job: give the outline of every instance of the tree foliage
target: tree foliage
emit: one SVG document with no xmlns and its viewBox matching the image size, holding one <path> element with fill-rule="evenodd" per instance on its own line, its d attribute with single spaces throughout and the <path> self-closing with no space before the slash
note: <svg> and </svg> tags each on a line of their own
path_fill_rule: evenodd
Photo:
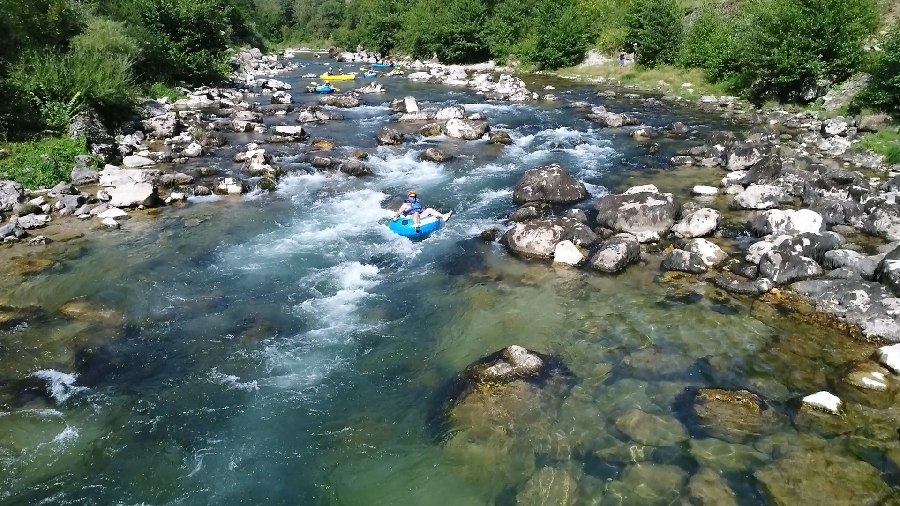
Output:
<svg viewBox="0 0 900 506">
<path fill-rule="evenodd" d="M 865 92 L 861 95 L 860 100 L 864 105 L 882 110 L 900 118 L 900 26 L 894 28 L 885 41 L 881 51 L 875 56 L 869 70 L 871 77 L 869 85 Z"/>
<path fill-rule="evenodd" d="M 632 0 L 626 15 L 625 22 L 628 29 L 626 40 L 630 43 L 638 43 L 637 61 L 642 65 L 651 66 L 674 63 L 678 50 L 683 29 L 682 22 L 682 14 L 676 0 Z"/>
</svg>

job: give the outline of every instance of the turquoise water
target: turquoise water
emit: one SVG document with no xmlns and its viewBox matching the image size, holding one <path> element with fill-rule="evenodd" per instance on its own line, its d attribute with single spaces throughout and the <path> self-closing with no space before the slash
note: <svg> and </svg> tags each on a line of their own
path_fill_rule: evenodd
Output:
<svg viewBox="0 0 900 506">
<path fill-rule="evenodd" d="M 386 79 L 389 95 L 365 98 L 367 106 L 345 112 L 346 121 L 310 127 L 313 137 L 334 140 L 340 154 L 364 148 L 377 175 L 364 179 L 308 172 L 293 162 L 297 146 L 274 147 L 282 163 L 295 169 L 272 195 L 198 199 L 187 206 L 128 221 L 120 232 L 92 232 L 82 239 L 4 253 L 51 261 L 45 270 L 0 280 L 0 302 L 28 315 L 0 335 L 0 504 L 306 505 L 441 504 L 466 505 L 513 504 L 532 475 L 544 466 L 565 470 L 577 483 L 577 504 L 668 504 L 686 492 L 676 487 L 664 493 L 637 486 L 634 469 L 674 473 L 676 485 L 706 467 L 722 472 L 745 505 L 765 500 L 751 474 L 789 448 L 829 446 L 844 452 L 848 442 L 786 424 L 774 433 L 739 445 L 696 433 L 679 411 L 679 398 L 694 387 L 749 388 L 784 410 L 792 398 L 824 388 L 827 368 L 869 354 L 873 346 L 853 344 L 837 332 L 803 323 L 760 303 L 732 298 L 705 284 L 661 279 L 654 265 L 614 278 L 510 258 L 500 246 L 476 238 L 483 229 L 505 226 L 514 184 L 525 170 L 558 161 L 588 185 L 592 201 L 627 174 L 657 167 L 685 140 L 663 141 L 660 159 L 621 132 L 600 130 L 563 105 L 486 104 L 465 90 Z M 570 391 L 542 391 L 520 384 L 505 395 L 471 399 L 452 415 L 453 432 L 437 443 L 427 422 L 437 391 L 470 363 L 513 343 L 560 358 L 577 378 Z M 501 148 L 444 139 L 414 139 L 398 147 L 376 147 L 374 134 L 389 121 L 388 99 L 409 94 L 435 103 L 460 103 L 511 133 L 515 145 Z M 428 205 L 454 211 L 454 218 L 430 239 L 415 243 L 388 232 L 386 202 L 413 187 Z M 678 420 L 691 430 L 690 439 L 656 447 L 631 442 L 615 423 L 632 408 Z M 647 109 L 612 101 L 611 110 L 636 110 L 657 127 L 678 120 L 703 130 L 720 124 L 715 118 L 686 110 Z M 418 152 L 435 145 L 458 156 L 443 166 L 418 161 Z M 592 98 L 589 87 L 558 83 L 556 92 L 568 101 Z M 234 170 L 227 148 L 207 163 Z"/>
</svg>

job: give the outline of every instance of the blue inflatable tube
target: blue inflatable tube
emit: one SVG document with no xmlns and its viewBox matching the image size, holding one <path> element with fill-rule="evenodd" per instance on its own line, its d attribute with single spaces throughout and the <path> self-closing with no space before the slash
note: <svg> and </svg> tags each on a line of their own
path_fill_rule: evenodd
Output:
<svg viewBox="0 0 900 506">
<path fill-rule="evenodd" d="M 440 229 L 442 225 L 442 220 L 430 215 L 420 219 L 420 232 L 416 232 L 413 217 L 401 217 L 396 221 L 390 221 L 389 226 L 390 230 L 401 236 L 411 238 L 419 238 L 426 237 Z"/>
<path fill-rule="evenodd" d="M 336 92 L 336 88 L 327 86 L 319 86 L 315 88 L 316 93 L 324 94 L 328 94 Z"/>
<path fill-rule="evenodd" d="M 365 78 L 375 78 L 379 75 L 375 72 L 370 72 L 372 73 L 367 72 L 363 74 L 364 79 Z"/>
<path fill-rule="evenodd" d="M 400 67 L 397 65 L 379 64 L 377 63 L 372 65 L 374 69 L 389 69 L 397 67 Z"/>
</svg>

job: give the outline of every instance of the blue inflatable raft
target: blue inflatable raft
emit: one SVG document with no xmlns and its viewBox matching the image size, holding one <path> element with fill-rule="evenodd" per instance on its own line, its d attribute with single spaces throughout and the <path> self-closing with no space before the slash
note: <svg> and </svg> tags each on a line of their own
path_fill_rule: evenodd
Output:
<svg viewBox="0 0 900 506">
<path fill-rule="evenodd" d="M 396 221 L 391 220 L 389 223 L 389 229 L 401 236 L 411 238 L 421 238 L 426 237 L 440 229 L 442 225 L 442 220 L 430 215 L 420 219 L 420 232 L 416 231 L 414 221 L 412 217 L 401 217 Z"/>
<path fill-rule="evenodd" d="M 315 87 L 315 91 L 316 93 L 325 94 L 329 94 L 338 91 L 338 89 L 334 87 L 330 86 L 317 86 Z"/>
<path fill-rule="evenodd" d="M 375 78 L 379 75 L 378 74 L 377 72 L 367 72 L 363 74 L 364 79 L 365 78 Z"/>
<path fill-rule="evenodd" d="M 399 65 L 395 64 L 393 65 L 376 63 L 371 66 L 376 69 L 390 69 L 399 67 Z"/>
</svg>

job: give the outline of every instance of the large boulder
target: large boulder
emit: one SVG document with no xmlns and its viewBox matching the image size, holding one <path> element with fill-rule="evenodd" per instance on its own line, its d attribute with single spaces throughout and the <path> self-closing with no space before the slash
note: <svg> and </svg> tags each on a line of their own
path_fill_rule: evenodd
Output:
<svg viewBox="0 0 900 506">
<path fill-rule="evenodd" d="M 424 161 L 428 161 L 436 163 L 442 163 L 451 160 L 454 156 L 451 154 L 436 148 L 428 148 L 420 155 L 420 159 Z"/>
<path fill-rule="evenodd" d="M 340 168 L 340 171 L 348 175 L 358 177 L 373 174 L 372 169 L 362 161 L 351 159 L 343 163 Z"/>
<path fill-rule="evenodd" d="M 488 123 L 483 121 L 460 119 L 455 118 L 447 121 L 443 128 L 444 133 L 449 137 L 454 138 L 468 140 L 474 140 L 479 139 L 490 130 Z"/>
<path fill-rule="evenodd" d="M 652 185 L 634 187 L 621 194 L 603 196 L 596 205 L 598 211 L 597 222 L 602 226 L 618 231 L 632 234 L 642 242 L 656 241 L 670 230 L 675 223 L 675 219 L 678 213 L 678 207 L 672 194 L 668 193 L 660 193 L 656 187 Z"/>
<path fill-rule="evenodd" d="M 99 184 L 106 187 L 133 184 L 146 183 L 154 185 L 159 183 L 161 176 L 161 171 L 153 169 L 120 169 L 113 166 L 107 165 L 100 174 Z"/>
<path fill-rule="evenodd" d="M 731 145 L 727 155 L 727 169 L 730 171 L 745 170 L 762 160 L 764 153 L 757 145 L 741 142 L 736 142 Z"/>
<path fill-rule="evenodd" d="M 531 477 L 516 495 L 516 506 L 542 506 L 546 505 L 563 506 L 569 506 L 575 503 L 578 497 L 578 482 L 566 470 L 550 467 L 544 467 Z"/>
<path fill-rule="evenodd" d="M 759 272 L 760 276 L 770 279 L 777 285 L 787 284 L 799 281 L 811 279 L 822 276 L 824 272 L 821 266 L 812 259 L 807 257 L 774 251 L 765 254 L 761 259 L 759 267 Z"/>
<path fill-rule="evenodd" d="M 875 280 L 885 285 L 896 295 L 900 298 L 900 247 L 898 247 L 886 254 L 877 267 L 874 273 Z"/>
<path fill-rule="evenodd" d="M 775 249 L 783 253 L 791 255 L 798 255 L 810 258 L 821 264 L 825 261 L 825 255 L 830 251 L 839 249 L 845 242 L 843 237 L 834 232 L 812 233 L 807 233 L 809 232 L 790 237 L 783 236 L 775 240 Z"/>
<path fill-rule="evenodd" d="M 158 139 L 170 138 L 180 133 L 182 126 L 181 122 L 178 117 L 177 113 L 173 112 L 169 112 L 145 119 L 141 122 L 144 130 L 147 135 Z"/>
<path fill-rule="evenodd" d="M 591 229 L 576 219 L 565 217 L 549 217 L 517 224 L 504 234 L 504 242 L 508 250 L 513 253 L 527 258 L 548 259 L 552 258 L 558 243 L 568 240 L 578 246 L 589 247 L 597 241 L 597 236 Z"/>
<path fill-rule="evenodd" d="M 796 450 L 753 474 L 773 503 L 778 506 L 811 505 L 852 506 L 887 504 L 883 502 L 891 496 L 891 489 L 881 478 L 879 470 L 858 459 L 833 453 L 827 450 L 811 449 L 813 450 Z"/>
<path fill-rule="evenodd" d="M 758 215 L 750 222 L 750 229 L 759 236 L 776 235 L 795 235 L 805 233 L 817 233 L 823 230 L 823 218 L 819 213 L 806 209 L 799 210 L 769 210 Z"/>
<path fill-rule="evenodd" d="M 159 203 L 159 199 L 156 186 L 148 183 L 136 183 L 134 184 L 125 184 L 114 187 L 107 188 L 106 191 L 110 198 L 109 205 L 121 208 L 128 208 L 142 206 L 150 207 Z"/>
<path fill-rule="evenodd" d="M 295 126 L 279 125 L 274 127 L 272 136 L 270 142 L 277 143 L 298 142 L 307 139 L 309 136 L 308 132 L 301 126 Z"/>
<path fill-rule="evenodd" d="M 513 202 L 519 205 L 529 202 L 541 202 L 553 204 L 572 204 L 584 200 L 587 196 L 587 191 L 584 184 L 576 180 L 563 168 L 558 164 L 553 164 L 527 171 L 516 185 L 513 195 Z"/>
<path fill-rule="evenodd" d="M 783 190 L 777 186 L 769 185 L 751 185 L 734 197 L 733 206 L 739 209 L 762 210 L 775 208 L 779 206 L 783 197 Z"/>
<path fill-rule="evenodd" d="M 708 208 L 701 208 L 685 215 L 672 229 L 676 236 L 682 238 L 692 238 L 703 237 L 708 235 L 715 231 L 721 219 L 721 215 L 718 211 Z"/>
<path fill-rule="evenodd" d="M 722 264 L 724 261 L 728 259 L 728 255 L 715 244 L 704 239 L 698 239 L 688 240 L 682 249 L 676 249 L 667 254 L 664 258 L 662 265 L 667 270 L 679 271 L 697 274 L 705 272 L 712 268 Z"/>
<path fill-rule="evenodd" d="M 605 241 L 602 246 L 595 254 L 591 260 L 591 267 L 596 270 L 607 273 L 617 273 L 623 270 L 630 264 L 637 261 L 640 257 L 641 249 L 639 241 L 634 235 L 625 233 L 620 233 Z"/>
<path fill-rule="evenodd" d="M 5 181 L 0 181 L 0 211 L 12 211 L 16 205 L 24 201 L 25 197 L 24 187 L 20 183 L 13 181 L 7 180 Z"/>
<path fill-rule="evenodd" d="M 753 184 L 774 184 L 781 174 L 783 162 L 781 157 L 776 154 L 768 154 L 752 165 L 744 178 L 742 179 L 741 184 L 745 186 Z"/>
</svg>

